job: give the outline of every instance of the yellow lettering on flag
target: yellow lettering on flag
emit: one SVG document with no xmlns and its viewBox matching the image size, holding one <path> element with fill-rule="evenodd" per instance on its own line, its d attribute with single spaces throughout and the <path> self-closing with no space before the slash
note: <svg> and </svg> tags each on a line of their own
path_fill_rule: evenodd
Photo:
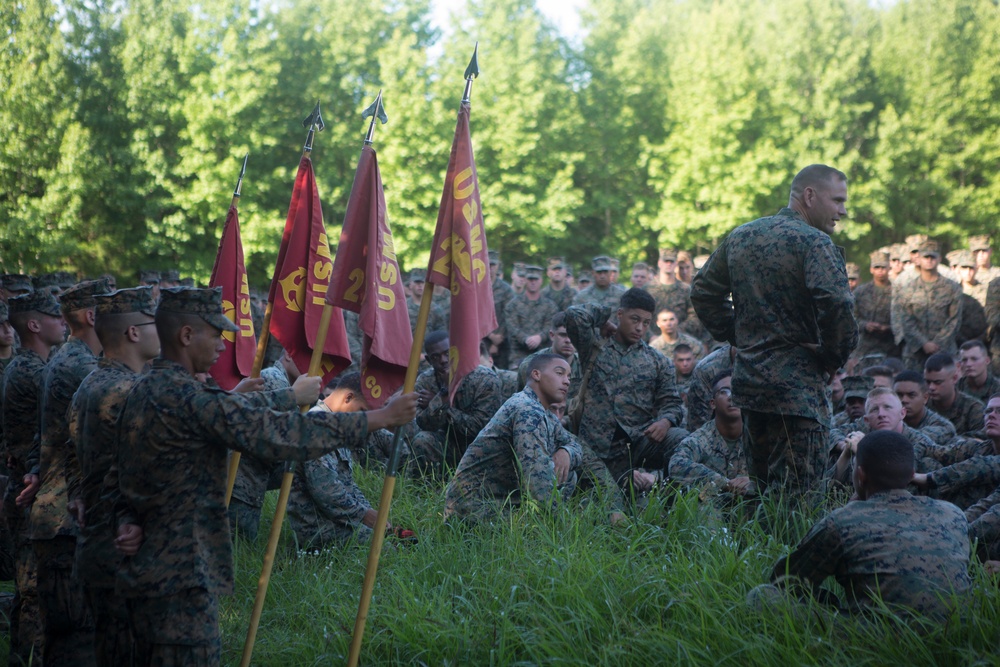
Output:
<svg viewBox="0 0 1000 667">
<path fill-rule="evenodd" d="M 293 312 L 302 312 L 305 304 L 305 297 L 304 280 L 306 272 L 304 267 L 299 267 L 278 281 L 282 291 L 282 295 L 288 309 Z"/>
<path fill-rule="evenodd" d="M 367 367 L 362 374 L 365 376 L 364 381 L 365 385 L 369 390 L 371 396 L 377 400 L 382 395 L 382 389 L 374 376 L 367 374 Z"/>
<path fill-rule="evenodd" d="M 455 200 L 463 200 L 469 197 L 475 189 L 475 182 L 471 179 L 473 171 L 471 165 L 455 176 L 453 182 L 453 195 Z M 469 182 L 465 187 L 461 187 L 461 184 L 467 181 Z"/>
<path fill-rule="evenodd" d="M 232 301 L 223 299 L 222 303 L 223 313 L 226 318 L 235 323 L 236 319 L 236 308 Z M 222 337 L 229 342 L 235 342 L 235 332 L 229 331 L 222 331 Z"/>
</svg>

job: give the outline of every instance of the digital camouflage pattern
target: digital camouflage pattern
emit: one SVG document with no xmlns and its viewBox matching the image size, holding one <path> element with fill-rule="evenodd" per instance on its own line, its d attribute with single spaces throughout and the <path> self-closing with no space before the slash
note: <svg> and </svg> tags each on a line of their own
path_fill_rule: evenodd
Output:
<svg viewBox="0 0 1000 667">
<path fill-rule="evenodd" d="M 568 499 L 575 489 L 583 455 L 581 447 L 572 435 L 562 427 L 555 415 L 544 408 L 533 390 L 529 387 L 511 397 L 499 410 L 465 452 L 446 491 L 445 520 L 453 516 L 472 521 L 482 521 L 531 501 L 548 508 L 560 499 Z M 560 447 L 570 454 L 571 470 L 569 479 L 558 488 L 552 457 Z"/>
<path fill-rule="evenodd" d="M 693 336 L 683 332 L 677 332 L 678 339 L 673 342 L 668 342 L 662 335 L 653 337 L 649 342 L 650 347 L 659 351 L 667 357 L 672 359 L 675 348 L 681 344 L 685 344 L 691 347 L 693 353 L 696 359 L 703 358 L 705 349 L 701 341 Z"/>
<path fill-rule="evenodd" d="M 618 308 L 621 296 L 626 290 L 623 286 L 616 283 L 612 283 L 606 288 L 601 288 L 593 284 L 579 291 L 573 298 L 572 305 L 594 305 L 611 308 L 613 313 Z"/>
<path fill-rule="evenodd" d="M 585 369 L 591 355 L 597 354 L 587 386 L 579 435 L 602 461 L 622 457 L 626 440 L 637 448 L 648 439 L 642 432 L 654 422 L 667 419 L 672 427 L 661 447 L 665 463 L 673 449 L 687 433 L 678 427 L 683 421 L 683 404 L 676 387 L 674 366 L 670 360 L 643 341 L 626 346 L 613 337 L 601 346 L 594 345 L 600 336 L 600 328 L 613 315 L 610 306 L 580 305 L 567 310 L 566 329 L 579 354 L 581 367 Z"/>
<path fill-rule="evenodd" d="M 231 593 L 233 584 L 232 546 L 225 506 L 226 458 L 229 447 L 275 461 L 313 459 L 339 446 L 355 448 L 364 444 L 368 421 L 364 413 L 345 414 L 299 413 L 291 390 L 237 394 L 210 387 L 196 380 L 182 365 L 160 358 L 135 384 L 124 405 L 119 422 L 119 485 L 125 506 L 119 513 L 119 524 L 136 523 L 144 529 L 144 540 L 137 554 L 126 561 L 118 576 L 118 591 L 129 598 L 164 597 L 203 587 L 211 595 Z"/>
<path fill-rule="evenodd" d="M 1000 560 L 1000 488 L 998 488 L 989 495 L 980 500 L 965 511 L 966 517 L 970 523 L 969 530 L 970 541 L 977 542 L 977 553 L 981 560 Z"/>
<path fill-rule="evenodd" d="M 549 342 L 548 332 L 551 327 L 553 318 L 559 311 L 558 305 L 543 296 L 533 301 L 524 294 L 519 294 L 509 301 L 505 308 L 505 318 L 507 333 L 511 342 L 510 368 L 516 369 L 522 360 L 534 351 L 528 348 L 524 341 L 529 337 L 535 335 L 541 335 L 539 347 L 546 346 Z"/>
<path fill-rule="evenodd" d="M 985 404 L 988 400 L 990 396 L 1000 393 L 1000 378 L 993 373 L 991 369 L 987 369 L 987 379 L 983 386 L 977 389 L 971 386 L 968 377 L 961 377 L 956 386 L 959 391 L 963 392 Z"/>
<path fill-rule="evenodd" d="M 853 292 L 855 301 L 855 315 L 859 328 L 859 342 L 854 354 L 854 358 L 861 359 L 870 355 L 896 356 L 899 352 L 891 329 L 892 285 L 883 287 L 871 282 L 860 284 Z M 865 329 L 870 322 L 891 328 L 884 332 L 876 331 L 870 332 Z"/>
<path fill-rule="evenodd" d="M 907 280 L 894 282 L 891 312 L 892 324 L 896 342 L 903 344 L 903 361 L 910 368 L 921 372 L 928 356 L 921 348 L 926 342 L 934 342 L 940 346 L 940 351 L 954 355 L 957 351 L 956 337 L 961 323 L 962 309 L 961 286 L 957 283 L 940 276 L 932 282 L 926 282 L 918 275 Z"/>
<path fill-rule="evenodd" d="M 300 549 L 317 548 L 342 545 L 356 535 L 361 539 L 369 540 L 372 530 L 362 523 L 362 519 L 371 506 L 355 483 L 352 474 L 352 455 L 349 449 L 337 449 L 319 458 L 296 466 L 288 502 L 287 514 Z M 331 413 L 330 408 L 321 402 L 309 412 Z"/>
<path fill-rule="evenodd" d="M 749 475 L 748 458 L 749 441 L 745 430 L 737 441 L 727 441 L 719 432 L 713 419 L 683 439 L 670 460 L 669 473 L 671 481 L 685 488 L 705 491 L 709 495 L 716 495 L 725 491 L 729 479 Z"/>
<path fill-rule="evenodd" d="M 1000 374 L 1000 278 L 995 278 L 988 283 L 987 296 L 985 314 L 987 322 L 990 354 L 991 355 L 993 372 Z"/>
<path fill-rule="evenodd" d="M 648 284 L 643 288 L 655 299 L 656 307 L 650 327 L 650 335 L 659 335 L 660 331 L 656 325 L 656 316 L 661 310 L 668 309 L 676 315 L 678 322 L 682 325 L 690 318 L 696 317 L 690 299 L 691 287 L 687 284 L 678 280 L 670 284 L 663 284 L 656 282 Z"/>
<path fill-rule="evenodd" d="M 41 391 L 39 398 L 40 422 L 40 459 L 39 463 L 40 487 L 31 509 L 29 534 L 32 540 L 45 540 L 60 536 L 76 536 L 79 528 L 67 509 L 69 479 L 77 477 L 80 469 L 76 457 L 76 450 L 69 437 L 68 411 L 74 395 L 84 378 L 97 367 L 98 359 L 85 342 L 71 336 L 50 358 L 43 373 Z"/>
<path fill-rule="evenodd" d="M 747 223 L 734 229 L 716 250 L 693 280 L 691 299 L 698 316 L 715 339 L 732 343 L 737 350 L 732 380 L 734 402 L 739 407 L 763 413 L 806 417 L 828 427 L 832 411 L 826 387 L 830 376 L 847 361 L 858 340 L 858 327 L 853 315 L 854 301 L 848 285 L 843 254 L 827 234 L 810 226 L 791 208 L 782 208 L 777 215 Z"/>
<path fill-rule="evenodd" d="M 950 611 L 947 602 L 953 594 L 965 594 L 972 585 L 968 570 L 970 555 L 968 524 L 962 511 L 953 505 L 929 498 L 912 496 L 908 491 L 897 489 L 874 494 L 864 501 L 854 501 L 834 511 L 816 524 L 790 554 L 777 562 L 771 576 L 772 582 L 790 576 L 815 590 L 830 575 L 846 590 L 848 610 L 856 612 L 877 606 L 879 599 L 891 607 L 899 607 L 925 615 L 944 615 Z"/>
<path fill-rule="evenodd" d="M 925 434 L 935 443 L 939 445 L 946 445 L 952 441 L 957 434 L 955 427 L 952 422 L 928 407 L 926 407 L 924 416 L 913 428 L 917 429 Z"/>
<path fill-rule="evenodd" d="M 992 441 L 968 440 L 961 440 L 955 447 L 943 448 L 932 452 L 944 467 L 934 470 L 928 474 L 928 495 L 951 502 L 963 509 L 972 507 L 991 494 L 1000 484 L 1000 456 L 997 456 Z"/>
<path fill-rule="evenodd" d="M 499 377 L 490 369 L 479 366 L 463 379 L 456 393 L 453 406 L 448 405 L 448 384 L 439 384 L 433 369 L 429 369 L 418 376 L 415 386 L 417 392 L 428 390 L 436 394 L 427 407 L 417 412 L 416 423 L 420 430 L 413 438 L 411 444 L 411 458 L 417 468 L 425 470 L 431 468 L 440 471 L 443 464 L 455 468 L 467 447 L 479 434 L 502 404 L 502 386 Z"/>
<path fill-rule="evenodd" d="M 562 290 L 554 290 L 550 285 L 546 285 L 541 291 L 542 296 L 551 300 L 556 304 L 559 312 L 566 310 L 573 302 L 578 290 L 565 284 Z"/>
<path fill-rule="evenodd" d="M 700 428 L 707 422 L 712 419 L 712 411 L 710 404 L 712 397 L 712 382 L 722 371 L 730 371 L 734 368 L 731 353 L 732 347 L 727 343 L 710 353 L 698 362 L 693 370 L 691 379 L 688 385 L 686 428 L 690 431 L 694 431 Z"/>
<path fill-rule="evenodd" d="M 448 331 L 448 321 L 443 311 L 437 304 L 432 301 L 427 321 L 426 332 L 440 331 Z M 411 330 L 411 335 L 415 335 L 416 326 L 420 307 L 420 300 L 415 301 L 413 298 L 407 298 L 407 307 Z M 359 346 L 358 357 L 354 360 L 360 362 L 360 344 Z M 425 289 L 432 287 L 428 285 Z"/>
<path fill-rule="evenodd" d="M 964 434 L 977 433 L 983 429 L 984 419 L 984 406 L 982 402 L 963 392 L 956 390 L 955 399 L 950 407 L 946 411 L 938 403 L 933 406 L 936 412 L 952 423 L 958 434 Z"/>
</svg>

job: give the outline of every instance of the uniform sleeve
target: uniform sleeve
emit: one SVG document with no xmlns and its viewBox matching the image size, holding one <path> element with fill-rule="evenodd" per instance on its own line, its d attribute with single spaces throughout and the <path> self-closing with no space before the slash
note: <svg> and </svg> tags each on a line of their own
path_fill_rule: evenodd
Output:
<svg viewBox="0 0 1000 667">
<path fill-rule="evenodd" d="M 303 466 L 303 473 L 310 496 L 323 512 L 335 520 L 348 525 L 358 525 L 366 513 L 372 507 L 354 482 L 343 478 L 330 468 L 321 460 L 307 461 Z"/>
<path fill-rule="evenodd" d="M 668 419 L 673 427 L 680 426 L 684 418 L 683 401 L 677 389 L 675 369 L 672 362 L 659 352 L 651 351 L 657 358 L 656 362 L 658 367 L 656 390 L 656 394 L 653 398 L 653 407 L 656 412 L 656 420 Z"/>
<path fill-rule="evenodd" d="M 720 490 L 725 488 L 728 483 L 728 478 L 704 464 L 703 448 L 700 440 L 692 435 L 684 439 L 679 445 L 669 462 L 669 476 L 671 480 L 687 488 L 702 488 L 711 484 Z"/>
<path fill-rule="evenodd" d="M 731 282 L 728 266 L 728 237 L 709 258 L 693 279 L 690 299 L 697 316 L 715 340 L 735 343 L 735 315 L 731 299 Z"/>
<path fill-rule="evenodd" d="M 548 450 L 547 431 L 542 407 L 533 410 L 526 410 L 517 415 L 514 423 L 512 448 L 526 494 L 535 501 L 544 506 L 553 502 L 559 498 L 559 494 L 555 493 L 556 483 L 554 464 Z"/>
<path fill-rule="evenodd" d="M 815 310 L 820 339 L 820 360 L 824 369 L 831 374 L 844 365 L 858 344 L 859 334 L 858 324 L 854 316 L 854 300 L 848 285 L 844 261 L 836 246 L 825 235 L 821 242 L 814 245 L 807 256 L 805 264 L 805 279 Z"/>
<path fill-rule="evenodd" d="M 504 312 L 506 329 L 510 339 L 523 345 L 525 339 L 530 333 L 525 328 L 521 309 L 516 307 L 517 303 L 514 298 L 506 303 Z"/>
<path fill-rule="evenodd" d="M 969 486 L 1000 485 L 1000 456 L 973 456 L 934 471 L 929 474 L 932 484 L 935 496 L 949 495 Z"/>
<path fill-rule="evenodd" d="M 828 516 L 817 523 L 790 554 L 778 560 L 771 574 L 771 583 L 779 583 L 785 576 L 793 578 L 792 585 L 801 583 L 812 589 L 818 587 L 826 578 L 835 574 L 843 554 L 843 542 L 841 534 L 833 520 Z"/>
<path fill-rule="evenodd" d="M 444 411 L 446 419 L 460 437 L 470 441 L 480 432 L 499 409 L 503 403 L 502 396 L 502 384 L 498 376 L 493 373 L 477 373 L 474 399 L 469 409 L 465 411 L 452 407 L 447 407 Z M 464 380 L 471 380 L 471 376 Z"/>
<path fill-rule="evenodd" d="M 950 288 L 950 296 L 945 298 L 945 302 L 937 305 L 946 308 L 947 317 L 941 329 L 934 337 L 934 341 L 944 349 L 953 344 L 960 327 L 962 311 L 962 293 L 961 288 L 958 284 L 939 276 L 938 281 L 948 281 L 944 284 Z"/>
</svg>

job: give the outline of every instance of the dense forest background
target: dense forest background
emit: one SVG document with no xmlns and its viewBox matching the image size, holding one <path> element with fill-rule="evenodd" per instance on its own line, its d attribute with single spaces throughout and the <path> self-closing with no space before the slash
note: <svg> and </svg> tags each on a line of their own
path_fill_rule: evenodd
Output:
<svg viewBox="0 0 1000 667">
<path fill-rule="evenodd" d="M 473 90 L 472 130 L 490 246 L 509 262 L 562 253 L 579 265 L 601 250 L 628 260 L 653 259 L 660 243 L 707 252 L 734 226 L 784 206 L 791 175 L 804 164 L 823 161 L 849 173 L 850 218 L 834 238 L 864 267 L 868 251 L 916 232 L 930 233 L 951 250 L 973 233 L 995 233 L 1000 215 L 1000 10 L 995 0 L 902 0 L 878 4 L 860 0 L 587 0 L 582 13 L 584 37 L 568 44 L 529 0 L 470 0 L 444 38 L 430 24 L 430 0 L 360 3 L 343 0 L 13 0 L 0 4 L 0 262 L 5 271 L 114 273 L 131 281 L 137 268 L 174 269 L 207 281 L 242 156 L 251 153 L 239 211 L 252 285 L 266 285 L 273 267 L 305 132 L 300 122 L 319 100 L 328 127 L 317 136 L 313 156 L 331 242 L 336 242 L 367 123 L 359 115 L 382 88 L 390 121 L 375 134 L 390 218 L 404 270 L 426 262 L 467 63 L 477 40 L 482 73 Z"/>
</svg>

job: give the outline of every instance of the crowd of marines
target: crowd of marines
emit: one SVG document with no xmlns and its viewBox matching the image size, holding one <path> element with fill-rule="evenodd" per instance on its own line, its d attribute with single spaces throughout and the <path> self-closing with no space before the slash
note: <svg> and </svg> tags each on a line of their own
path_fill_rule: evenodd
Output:
<svg viewBox="0 0 1000 667">
<path fill-rule="evenodd" d="M 356 366 L 325 387 L 301 372 L 277 344 L 269 347 L 262 376 L 224 392 L 207 376 L 234 324 L 222 314 L 221 292 L 182 282 L 177 272 L 140 272 L 138 286 L 118 289 L 111 277 L 76 282 L 67 274 L 0 276 L 0 422 L 6 471 L 0 575 L 16 582 L 11 619 L 11 664 L 219 664 L 218 596 L 233 592 L 232 538 L 256 540 L 263 501 L 288 462 L 298 461 L 287 512 L 295 541 L 301 550 L 321 550 L 371 538 L 377 511 L 353 481 L 353 466 L 385 467 L 395 427 L 402 430 L 403 475 L 444 485 L 443 516 L 449 522 L 485 525 L 525 505 L 572 508 L 599 497 L 616 524 L 648 493 L 694 492 L 710 517 L 741 517 L 771 493 L 811 499 L 845 489 L 855 500 L 827 515 L 773 571 L 770 584 L 753 590 L 750 602 L 766 605 L 787 594 L 818 593 L 825 577 L 834 575 L 849 594 L 839 607 L 856 612 L 882 601 L 914 613 L 941 614 L 972 585 L 968 572 L 973 549 L 990 570 L 1000 568 L 1000 272 L 991 265 L 990 238 L 975 235 L 943 265 L 936 241 L 920 235 L 870 254 L 871 281 L 858 285 L 859 269 L 839 255 L 819 214 L 843 210 L 847 181 L 816 170 L 793 183 L 789 209 L 738 228 L 711 257 L 660 248 L 655 268 L 637 261 L 623 281 L 618 260 L 602 254 L 576 274 L 561 256 L 536 264 L 515 264 L 507 283 L 498 252 L 489 252 L 497 329 L 481 341 L 481 363 L 448 399 L 450 310 L 447 295 L 435 295 L 416 390 L 372 411 L 365 402 Z M 415 325 L 426 274 L 413 268 L 407 282 L 411 327 Z M 243 453 L 230 504 L 224 499 L 228 450 Z M 354 359 L 360 359 L 361 336 L 355 315 L 345 313 Z M 762 445 L 795 431 L 787 451 Z M 783 293 L 792 303 L 768 304 Z M 397 537 L 413 534 L 389 525 Z"/>
</svg>

